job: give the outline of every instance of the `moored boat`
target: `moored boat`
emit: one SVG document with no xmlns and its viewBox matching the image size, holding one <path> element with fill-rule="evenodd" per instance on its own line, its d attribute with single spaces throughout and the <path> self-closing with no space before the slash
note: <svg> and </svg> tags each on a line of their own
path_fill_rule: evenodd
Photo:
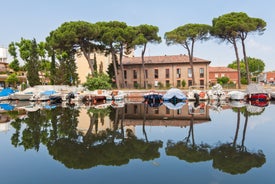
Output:
<svg viewBox="0 0 275 184">
<path fill-rule="evenodd" d="M 231 100 L 235 100 L 240 101 L 245 99 L 246 93 L 241 91 L 231 91 L 227 93 L 227 95 L 230 101 Z"/>
<path fill-rule="evenodd" d="M 188 91 L 187 94 L 187 98 L 189 101 L 193 101 L 208 100 L 209 98 L 208 93 L 207 95 L 207 91 L 206 91 L 204 86 L 190 86 Z"/>
<path fill-rule="evenodd" d="M 170 89 L 164 94 L 162 98 L 164 102 L 165 101 L 170 101 L 174 103 L 174 105 L 176 101 L 177 102 L 188 100 L 187 99 L 186 95 L 179 89 L 177 88 L 172 88 Z"/>
<path fill-rule="evenodd" d="M 246 92 L 247 96 L 246 94 L 246 99 L 252 101 L 256 101 L 254 100 L 261 101 L 266 101 L 270 100 L 270 95 L 263 87 L 258 84 L 249 84 L 247 87 Z"/>
</svg>

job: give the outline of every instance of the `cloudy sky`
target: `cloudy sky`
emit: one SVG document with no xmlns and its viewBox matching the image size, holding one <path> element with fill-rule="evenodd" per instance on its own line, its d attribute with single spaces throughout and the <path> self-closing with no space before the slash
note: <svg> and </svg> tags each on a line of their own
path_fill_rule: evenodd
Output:
<svg viewBox="0 0 275 184">
<path fill-rule="evenodd" d="M 212 19 L 227 13 L 234 12 L 245 12 L 251 17 L 260 18 L 267 22 L 267 28 L 264 34 L 260 36 L 256 34 L 249 36 L 246 41 L 247 55 L 264 61 L 266 65 L 265 70 L 268 71 L 275 70 L 275 13 L 274 9 L 275 5 L 275 1 L 271 0 L 171 0 L 167 1 L 153 0 L 54 0 L 4 0 L 0 2 L 1 6 L 0 14 L 2 14 L 0 32 L 0 46 L 7 47 L 11 41 L 17 42 L 22 37 L 26 39 L 31 39 L 35 38 L 38 41 L 44 41 L 51 31 L 57 28 L 65 22 L 81 20 L 93 23 L 100 21 L 111 21 L 113 20 L 122 21 L 132 26 L 136 26 L 142 24 L 147 24 L 154 25 L 159 27 L 159 35 L 163 38 L 165 33 L 188 23 L 199 23 L 212 25 Z M 232 46 L 213 39 L 203 43 L 197 42 L 195 46 L 194 55 L 200 58 L 206 59 L 211 61 L 211 66 L 226 66 L 230 63 L 235 60 L 235 54 Z M 167 46 L 164 39 L 161 44 L 155 45 L 149 45 L 146 52 L 146 56 L 187 54 L 186 50 L 180 46 Z M 135 50 L 135 56 L 140 56 L 140 49 Z"/>
</svg>

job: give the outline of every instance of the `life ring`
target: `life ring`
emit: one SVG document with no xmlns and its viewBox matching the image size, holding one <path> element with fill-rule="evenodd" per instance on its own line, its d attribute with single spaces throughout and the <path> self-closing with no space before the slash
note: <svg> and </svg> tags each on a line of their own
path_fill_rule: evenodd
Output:
<svg viewBox="0 0 275 184">
<path fill-rule="evenodd" d="M 199 94 L 200 98 L 204 98 L 205 97 L 205 93 L 204 92 L 200 92 Z"/>
</svg>

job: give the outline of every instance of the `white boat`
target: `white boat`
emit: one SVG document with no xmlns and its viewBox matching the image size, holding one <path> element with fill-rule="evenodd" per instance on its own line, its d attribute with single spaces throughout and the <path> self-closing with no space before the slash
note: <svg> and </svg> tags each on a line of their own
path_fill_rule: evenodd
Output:
<svg viewBox="0 0 275 184">
<path fill-rule="evenodd" d="M 179 89 L 175 88 L 172 88 L 168 90 L 162 97 L 164 101 L 183 101 L 187 100 L 187 98 L 185 94 Z"/>
<path fill-rule="evenodd" d="M 231 91 L 227 93 L 227 95 L 230 101 L 231 100 L 239 100 L 237 101 L 244 100 L 245 99 L 246 93 L 241 91 Z"/>
<path fill-rule="evenodd" d="M 29 100 L 32 101 L 48 101 L 50 100 L 50 96 L 56 93 L 58 93 L 54 90 L 45 90 L 47 91 L 40 92 L 36 94 L 35 93 L 32 97 L 31 96 Z"/>
<path fill-rule="evenodd" d="M 226 100 L 226 96 L 227 97 L 220 84 L 217 84 L 213 86 L 212 89 L 207 92 L 208 96 L 210 100 Z"/>
<path fill-rule="evenodd" d="M 36 89 L 34 88 L 27 88 L 27 89 L 10 94 L 9 97 L 12 100 L 20 100 L 24 101 L 25 100 L 29 100 L 32 96 L 37 94 L 38 93 Z"/>
<path fill-rule="evenodd" d="M 187 94 L 187 99 L 192 101 L 196 100 L 194 101 L 203 100 L 208 100 L 209 98 L 204 86 L 190 86 L 188 91 Z"/>
</svg>

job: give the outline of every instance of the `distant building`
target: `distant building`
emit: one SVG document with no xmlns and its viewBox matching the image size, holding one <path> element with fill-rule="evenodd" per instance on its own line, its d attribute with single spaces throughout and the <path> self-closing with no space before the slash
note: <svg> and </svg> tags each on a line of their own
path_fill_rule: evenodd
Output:
<svg viewBox="0 0 275 184">
<path fill-rule="evenodd" d="M 124 71 L 125 85 L 128 88 L 132 88 L 143 87 L 144 80 L 150 88 L 159 87 L 160 84 L 167 87 L 181 87 L 182 80 L 185 80 L 187 86 L 192 86 L 192 72 L 190 64 L 188 55 L 184 55 L 180 55 L 158 56 L 145 56 L 145 80 L 142 70 L 142 62 L 141 57 L 124 57 L 123 60 Z M 208 86 L 208 72 L 209 74 L 208 68 L 211 61 L 195 57 L 193 58 L 194 64 L 194 69 L 195 81 L 196 85 Z M 121 73 L 120 76 L 121 79 Z"/>
<path fill-rule="evenodd" d="M 234 69 L 226 67 L 211 67 L 213 66 L 209 67 L 209 82 L 213 84 L 217 83 L 217 78 L 226 77 L 228 77 L 234 84 L 238 83 L 238 71 Z"/>
<path fill-rule="evenodd" d="M 275 72 L 273 71 L 269 72 L 264 72 L 260 74 L 257 76 L 257 80 L 258 82 L 271 83 L 275 83 Z"/>
</svg>

